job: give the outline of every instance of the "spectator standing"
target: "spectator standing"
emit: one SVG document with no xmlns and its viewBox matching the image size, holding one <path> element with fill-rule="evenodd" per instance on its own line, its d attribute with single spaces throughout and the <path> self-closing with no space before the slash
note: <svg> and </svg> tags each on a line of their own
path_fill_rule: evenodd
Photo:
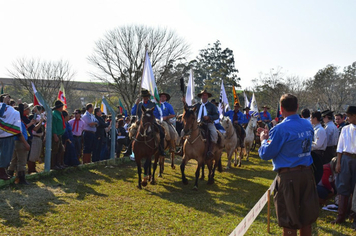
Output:
<svg viewBox="0 0 356 236">
<path fill-rule="evenodd" d="M 96 126 L 98 125 L 98 121 L 92 113 L 94 108 L 93 109 L 93 105 L 90 103 L 86 105 L 86 111 L 84 115 L 82 117 L 83 122 L 84 120 L 83 141 L 84 139 L 83 158 L 83 164 L 92 162 L 91 161 L 91 156 L 95 149 L 96 145 L 96 137 L 95 139 Z"/>
<path fill-rule="evenodd" d="M 297 113 L 298 107 L 298 98 L 291 94 L 283 94 L 280 100 L 281 106 L 281 110 L 284 120 L 272 128 L 269 133 L 268 129 L 258 128 L 262 131 L 260 136 L 261 142 L 261 146 L 259 149 L 259 155 L 264 160 L 272 160 L 274 171 L 278 172 L 274 198 L 279 227 L 283 227 L 283 235 L 296 235 L 299 228 L 301 236 L 312 235 L 312 229 L 311 225 L 318 218 L 319 210 L 318 197 L 314 177 L 311 166 L 313 162 L 311 154 L 311 146 L 314 132 L 310 122 L 300 118 Z"/>
<path fill-rule="evenodd" d="M 74 140 L 72 130 L 72 128 L 68 122 L 70 117 L 67 111 L 62 111 L 62 115 L 63 115 L 66 126 L 65 131 L 62 137 L 62 142 L 65 148 L 63 149 L 65 150 L 64 155 L 64 164 L 68 166 L 78 166 L 80 163 L 77 156 L 76 150 L 74 144 Z"/>
<path fill-rule="evenodd" d="M 84 127 L 84 122 L 81 118 L 81 111 L 78 109 L 77 108 L 74 112 L 74 118 L 70 120 L 69 121 L 68 123 L 70 124 L 72 128 L 73 138 L 74 147 L 75 147 L 78 160 L 82 157 L 82 138 Z"/>
<path fill-rule="evenodd" d="M 94 112 L 96 120 L 98 121 L 98 124 L 96 128 L 95 137 L 95 145 L 96 145 L 95 149 L 93 153 L 92 160 L 94 162 L 101 160 L 105 159 L 104 158 L 102 155 L 103 151 L 102 153 L 103 148 L 106 148 L 106 135 L 105 128 L 106 128 L 110 125 L 108 124 L 107 124 L 102 116 L 102 112 L 101 112 L 100 108 L 95 108 Z"/>
<path fill-rule="evenodd" d="M 51 109 L 53 110 L 52 115 L 53 118 L 52 123 L 52 142 L 51 163 L 51 169 L 53 169 L 57 170 L 65 168 L 63 164 L 64 164 L 64 151 L 62 143 L 62 136 L 64 133 L 66 128 L 64 118 L 62 114 L 64 103 L 59 100 L 55 101 L 55 106 Z"/>
<path fill-rule="evenodd" d="M 332 158 L 336 156 L 336 148 L 338 141 L 339 135 L 339 131 L 333 121 L 333 112 L 329 110 L 326 110 L 322 112 L 322 115 L 325 126 L 325 128 L 327 136 L 327 147 L 324 153 L 323 164 L 329 163 L 330 162 Z"/>
</svg>

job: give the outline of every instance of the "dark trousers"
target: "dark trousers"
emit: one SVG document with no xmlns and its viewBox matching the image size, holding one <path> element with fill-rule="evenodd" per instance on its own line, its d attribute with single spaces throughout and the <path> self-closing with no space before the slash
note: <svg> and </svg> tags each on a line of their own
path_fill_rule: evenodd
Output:
<svg viewBox="0 0 356 236">
<path fill-rule="evenodd" d="M 84 141 L 84 146 L 83 153 L 86 154 L 92 154 L 95 149 L 96 144 L 95 133 L 93 132 L 84 131 L 83 137 Z"/>
<path fill-rule="evenodd" d="M 75 149 L 78 156 L 82 156 L 82 136 L 73 136 Z"/>
</svg>

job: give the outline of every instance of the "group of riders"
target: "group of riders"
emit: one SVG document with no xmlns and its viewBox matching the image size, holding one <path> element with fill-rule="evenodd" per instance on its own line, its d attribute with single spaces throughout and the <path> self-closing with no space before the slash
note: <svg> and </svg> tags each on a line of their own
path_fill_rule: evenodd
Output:
<svg viewBox="0 0 356 236">
<path fill-rule="evenodd" d="M 137 116 L 137 125 L 140 122 L 142 114 L 142 106 L 147 109 L 151 109 L 154 108 L 153 113 L 157 121 L 155 125 L 160 134 L 158 149 L 161 156 L 165 156 L 165 141 L 167 142 L 171 152 L 175 148 L 175 144 L 182 145 L 184 141 L 183 137 L 186 135 L 183 128 L 181 131 L 179 136 L 175 128 L 175 127 L 171 121 L 176 115 L 172 106 L 168 101 L 170 100 L 171 96 L 167 93 L 163 92 L 159 94 L 160 98 L 160 112 L 155 103 L 150 100 L 151 95 L 148 90 L 141 90 L 141 98 L 137 99 L 131 111 L 132 115 Z M 202 100 L 192 106 L 195 110 L 198 123 L 206 127 L 209 138 L 208 146 L 206 149 L 206 160 L 212 159 L 214 148 L 218 140 L 218 130 L 222 133 L 225 132 L 220 123 L 218 107 L 219 103 L 215 102 L 215 98 L 210 101 L 208 100 L 213 95 L 206 90 L 202 90 L 197 96 Z M 240 147 L 244 148 L 245 129 L 252 116 L 257 116 L 260 124 L 264 124 L 269 123 L 272 119 L 267 106 L 263 106 L 263 111 L 257 114 L 251 111 L 249 107 L 243 108 L 244 114 L 240 110 L 241 106 L 237 101 L 234 105 L 234 109 L 226 111 L 223 115 L 229 117 L 235 128 L 237 136 L 239 137 Z M 181 148 L 176 154 L 183 156 L 183 148 Z M 131 145 L 129 145 L 126 154 L 131 154 Z M 187 105 L 184 97 L 181 99 L 185 106 Z M 130 136 L 134 137 L 135 133 Z"/>
</svg>

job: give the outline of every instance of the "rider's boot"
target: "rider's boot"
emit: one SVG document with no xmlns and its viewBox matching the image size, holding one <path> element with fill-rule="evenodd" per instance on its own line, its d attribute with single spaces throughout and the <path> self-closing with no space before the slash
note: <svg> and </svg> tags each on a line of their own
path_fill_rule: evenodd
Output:
<svg viewBox="0 0 356 236">
<path fill-rule="evenodd" d="M 211 142 L 209 146 L 208 152 L 207 153 L 206 160 L 210 160 L 213 159 L 214 156 L 213 151 L 216 144 L 213 142 Z"/>
</svg>

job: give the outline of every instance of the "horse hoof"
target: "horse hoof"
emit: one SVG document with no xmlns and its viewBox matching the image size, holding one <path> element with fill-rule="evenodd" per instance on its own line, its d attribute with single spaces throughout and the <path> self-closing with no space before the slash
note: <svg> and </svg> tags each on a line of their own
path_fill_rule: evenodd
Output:
<svg viewBox="0 0 356 236">
<path fill-rule="evenodd" d="M 182 181 L 184 185 L 187 185 L 188 184 L 188 180 L 186 179 L 185 179 Z"/>
<path fill-rule="evenodd" d="M 158 177 L 162 178 L 163 177 L 162 174 L 158 174 Z"/>
<path fill-rule="evenodd" d="M 238 166 L 237 165 L 237 163 L 234 163 L 234 167 Z"/>
<path fill-rule="evenodd" d="M 218 167 L 218 172 L 221 173 L 223 172 L 223 168 L 222 167 Z"/>
<path fill-rule="evenodd" d="M 201 179 L 199 180 L 204 180 L 205 177 L 203 176 L 199 178 Z"/>
<path fill-rule="evenodd" d="M 142 188 L 139 184 L 137 187 L 138 189 L 142 189 Z"/>
<path fill-rule="evenodd" d="M 147 185 L 147 181 L 142 181 L 141 185 L 144 187 L 148 186 Z"/>
<path fill-rule="evenodd" d="M 155 185 L 156 183 L 156 181 L 151 181 L 151 183 L 150 181 L 151 185 Z"/>
<path fill-rule="evenodd" d="M 193 190 L 197 191 L 199 189 L 197 188 L 199 187 L 195 186 L 194 185 Z"/>
<path fill-rule="evenodd" d="M 214 183 L 214 179 L 210 179 L 207 183 L 209 185 L 215 184 Z"/>
<path fill-rule="evenodd" d="M 224 168 L 226 169 L 224 170 L 229 170 L 231 168 L 228 166 Z"/>
<path fill-rule="evenodd" d="M 241 163 L 239 163 L 238 167 L 241 167 Z"/>
<path fill-rule="evenodd" d="M 176 169 L 175 165 L 174 165 L 170 167 L 173 169 Z"/>
</svg>

